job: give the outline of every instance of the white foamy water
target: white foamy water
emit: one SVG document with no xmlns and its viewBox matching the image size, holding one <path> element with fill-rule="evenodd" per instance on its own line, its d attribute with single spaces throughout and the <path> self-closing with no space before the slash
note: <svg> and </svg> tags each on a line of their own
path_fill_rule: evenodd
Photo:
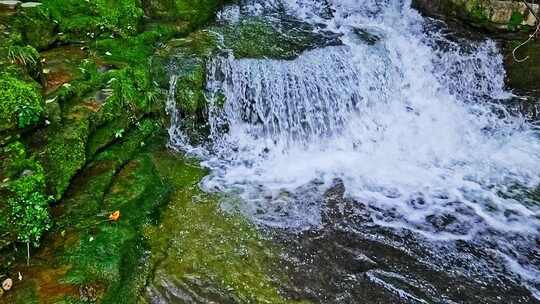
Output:
<svg viewBox="0 0 540 304">
<path fill-rule="evenodd" d="M 222 109 L 216 106 L 209 109 L 213 144 L 206 156 L 205 164 L 213 170 L 203 184 L 206 189 L 234 193 L 243 199 L 240 208 L 256 222 L 274 227 L 304 229 L 319 225 L 323 193 L 338 180 L 344 183 L 347 196 L 367 205 L 374 222 L 380 226 L 411 230 L 433 241 L 457 240 L 473 240 L 480 235 L 487 236 L 500 245 L 499 252 L 513 272 L 536 294 L 540 281 L 540 270 L 513 246 L 505 244 L 508 236 L 520 235 L 521 243 L 533 248 L 540 231 L 540 205 L 527 199 L 523 191 L 540 183 L 540 144 L 537 131 L 520 117 L 510 115 L 493 101 L 509 96 L 503 89 L 504 73 L 502 58 L 493 42 L 488 41 L 461 46 L 447 40 L 437 33 L 425 33 L 423 19 L 405 3 L 398 1 L 329 0 L 326 8 L 320 1 L 298 0 L 254 1 L 242 8 L 250 14 L 263 14 L 268 11 L 279 10 L 342 35 L 343 45 L 308 51 L 292 61 L 236 59 L 231 56 L 215 58 L 208 66 L 208 96 L 223 94 L 227 101 Z M 359 32 L 371 33 L 378 40 L 373 43 L 365 42 Z M 332 11 L 332 18 L 324 17 L 324 11 Z M 241 11 L 235 11 L 233 19 L 238 19 Z"/>
</svg>

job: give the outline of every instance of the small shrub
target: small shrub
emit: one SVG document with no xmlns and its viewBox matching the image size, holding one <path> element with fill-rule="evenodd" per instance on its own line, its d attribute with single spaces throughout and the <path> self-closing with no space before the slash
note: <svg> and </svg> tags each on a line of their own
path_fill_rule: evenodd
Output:
<svg viewBox="0 0 540 304">
<path fill-rule="evenodd" d="M 0 131 L 16 127 L 23 128 L 36 124 L 40 119 L 44 111 L 44 107 L 42 98 L 37 89 L 28 83 L 24 82 L 6 74 L 0 74 L 0 98 Z"/>
<path fill-rule="evenodd" d="M 8 221 L 11 226 L 11 230 L 15 232 L 19 241 L 37 246 L 44 232 L 50 228 L 50 218 L 48 210 L 50 199 L 45 193 L 45 180 L 44 171 L 41 165 L 32 158 L 27 156 L 24 146 L 19 142 L 15 142 L 10 144 L 1 151 L 8 159 L 2 166 L 5 170 L 12 180 L 8 185 L 9 196 L 7 200 L 7 209 Z"/>
</svg>

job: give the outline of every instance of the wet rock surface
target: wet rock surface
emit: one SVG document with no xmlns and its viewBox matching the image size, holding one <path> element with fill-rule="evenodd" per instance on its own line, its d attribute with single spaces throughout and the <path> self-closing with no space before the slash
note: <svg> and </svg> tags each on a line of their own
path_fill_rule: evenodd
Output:
<svg viewBox="0 0 540 304">
<path fill-rule="evenodd" d="M 345 198 L 343 185 L 339 184 L 326 193 L 322 226 L 317 229 L 297 234 L 277 233 L 276 239 L 286 248 L 281 257 L 282 265 L 288 271 L 292 284 L 285 289 L 290 296 L 308 299 L 314 303 L 358 303 L 359 299 L 364 303 L 535 303 L 536 300 L 527 289 L 504 277 L 504 274 L 488 273 L 473 274 L 476 267 L 484 267 L 474 261 L 475 257 L 485 257 L 489 259 L 489 250 L 466 242 L 443 242 L 437 245 L 425 243 L 420 236 L 410 232 L 381 228 L 374 224 L 364 204 Z M 487 267 L 499 268 L 497 260 L 487 261 Z"/>
<path fill-rule="evenodd" d="M 413 7 L 418 9 L 424 13 L 429 15 L 447 18 L 458 18 L 485 29 L 494 31 L 498 30 L 509 31 L 516 31 L 523 28 L 534 27 L 537 23 L 535 15 L 538 14 L 540 6 L 534 2 L 511 1 L 456 0 L 413 0 Z"/>
</svg>

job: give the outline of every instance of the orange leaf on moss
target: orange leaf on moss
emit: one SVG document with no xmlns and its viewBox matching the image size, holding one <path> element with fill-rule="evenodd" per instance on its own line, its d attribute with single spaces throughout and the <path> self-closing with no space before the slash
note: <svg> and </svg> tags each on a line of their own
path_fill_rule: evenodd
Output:
<svg viewBox="0 0 540 304">
<path fill-rule="evenodd" d="M 119 210 L 118 210 L 116 211 L 115 211 L 109 215 L 109 220 L 112 221 L 117 222 L 120 218 L 121 214 Z"/>
</svg>

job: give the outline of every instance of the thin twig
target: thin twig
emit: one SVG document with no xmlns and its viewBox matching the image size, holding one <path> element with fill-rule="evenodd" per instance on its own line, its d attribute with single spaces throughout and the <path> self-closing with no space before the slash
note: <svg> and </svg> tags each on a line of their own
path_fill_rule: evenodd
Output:
<svg viewBox="0 0 540 304">
<path fill-rule="evenodd" d="M 531 34 L 530 35 L 528 39 L 513 49 L 512 54 L 514 61 L 521 63 L 527 61 L 530 57 L 531 56 L 526 56 L 526 57 L 522 59 L 518 59 L 516 56 L 516 52 L 521 48 L 533 40 L 533 39 L 540 31 L 540 20 L 537 15 L 533 8 L 524 0 L 521 0 L 526 6 L 533 15 L 535 17 L 537 25 L 535 31 Z"/>
</svg>

